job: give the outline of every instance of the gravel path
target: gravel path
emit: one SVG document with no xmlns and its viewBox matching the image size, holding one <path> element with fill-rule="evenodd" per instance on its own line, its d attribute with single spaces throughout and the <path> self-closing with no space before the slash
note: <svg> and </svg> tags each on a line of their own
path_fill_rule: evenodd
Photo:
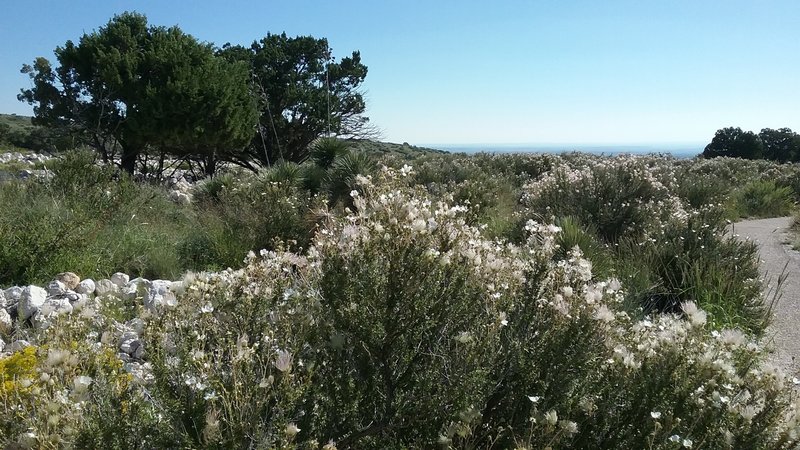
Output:
<svg viewBox="0 0 800 450">
<path fill-rule="evenodd" d="M 761 272 L 766 281 L 765 292 L 768 301 L 773 298 L 771 293 L 775 292 L 778 277 L 786 270 L 787 277 L 780 289 L 778 301 L 773 307 L 773 320 L 764 337 L 764 343 L 775 350 L 772 355 L 773 362 L 779 366 L 790 376 L 797 376 L 800 371 L 800 253 L 794 250 L 787 244 L 788 240 L 787 232 L 791 222 L 791 217 L 743 221 L 735 224 L 733 232 L 741 238 L 755 241 L 759 246 L 761 262 Z"/>
</svg>

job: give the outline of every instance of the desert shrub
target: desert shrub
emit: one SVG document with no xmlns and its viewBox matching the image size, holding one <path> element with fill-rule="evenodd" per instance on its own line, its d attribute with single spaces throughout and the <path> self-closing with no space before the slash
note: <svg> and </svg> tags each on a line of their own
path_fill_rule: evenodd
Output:
<svg viewBox="0 0 800 450">
<path fill-rule="evenodd" d="M 142 360 L 120 364 L 114 355 L 122 325 L 102 314 L 107 298 L 85 303 L 80 314 L 62 315 L 50 327 L 20 331 L 36 346 L 35 372 L 50 375 L 23 383 L 32 395 L 13 405 L 0 401 L 0 437 L 30 446 L 234 448 L 545 448 L 675 448 L 682 447 L 775 449 L 796 447 L 798 421 L 793 392 L 781 370 L 760 362 L 764 354 L 741 330 L 709 328 L 710 317 L 693 302 L 684 301 L 671 312 L 634 319 L 622 309 L 627 287 L 616 278 L 600 278 L 579 248 L 564 253 L 559 244 L 578 242 L 592 249 L 589 233 L 564 219 L 562 228 L 529 221 L 525 227 L 529 237 L 519 246 L 487 239 L 478 227 L 466 225 L 466 207 L 429 198 L 422 188 L 407 187 L 409 174 L 388 169 L 371 180 L 360 176 L 351 197 L 355 208 L 341 218 L 330 214 L 303 255 L 281 247 L 248 255 L 243 269 L 187 275 L 177 288 L 178 302 L 150 311 L 135 303 L 146 351 Z M 698 219 L 696 227 L 663 232 L 675 251 L 681 238 L 693 237 L 686 254 L 708 243 L 728 258 Z M 143 366 L 152 367 L 147 377 L 126 376 L 120 368 Z"/>
<path fill-rule="evenodd" d="M 311 145 L 309 157 L 314 164 L 326 170 L 330 168 L 336 159 L 349 153 L 350 147 L 347 141 L 335 138 L 321 138 Z"/>
<path fill-rule="evenodd" d="M 556 258 L 565 260 L 569 258 L 570 253 L 575 247 L 579 248 L 586 260 L 592 263 L 592 272 L 601 279 L 611 278 L 614 274 L 614 253 L 608 246 L 600 241 L 591 227 L 586 227 L 580 224 L 578 220 L 572 217 L 564 217 L 556 220 L 554 224 L 561 229 L 556 238 L 557 248 L 553 254 Z"/>
<path fill-rule="evenodd" d="M 793 193 L 790 187 L 778 187 L 774 181 L 769 181 L 755 180 L 746 184 L 735 194 L 736 210 L 741 217 L 776 217 L 789 215 L 794 207 Z"/>
<path fill-rule="evenodd" d="M 645 313 L 660 312 L 678 312 L 683 302 L 694 301 L 708 312 L 711 323 L 718 328 L 735 327 L 757 334 L 763 331 L 767 323 L 767 316 L 762 304 L 758 279 L 758 267 L 757 248 L 753 243 L 740 241 L 726 235 L 723 209 L 710 207 L 693 212 L 683 221 L 674 221 L 667 224 L 653 238 L 640 241 L 627 240 L 621 243 L 619 250 L 619 260 L 630 262 L 622 264 L 622 272 L 633 278 L 642 277 L 634 285 L 639 289 L 630 291 L 630 297 L 637 299 L 631 303 L 642 307 Z"/>
<path fill-rule="evenodd" d="M 233 188 L 237 183 L 239 177 L 235 174 L 230 172 L 218 175 L 210 179 L 204 180 L 197 184 L 194 190 L 194 198 L 198 203 L 203 204 L 218 200 L 222 192 Z"/>
<path fill-rule="evenodd" d="M 578 169 L 558 168 L 525 187 L 525 202 L 533 214 L 545 217 L 575 217 L 584 225 L 593 227 L 605 242 L 614 243 L 623 237 L 641 237 L 658 219 L 657 211 L 665 209 L 655 206 L 667 200 L 669 194 L 665 187 L 650 175 L 647 169 L 639 165 L 634 161 L 619 161 L 609 160 L 591 166 Z"/>
<path fill-rule="evenodd" d="M 263 176 L 264 176 L 265 181 L 281 183 L 297 187 L 302 186 L 303 178 L 303 170 L 299 164 L 292 162 L 280 161 L 280 162 L 271 167 Z"/>
<path fill-rule="evenodd" d="M 475 162 L 475 164 L 483 168 L 486 172 L 496 174 L 502 176 L 515 177 L 520 180 L 530 180 L 535 179 L 552 169 L 557 157 L 546 154 L 489 154 L 481 153 L 471 157 Z"/>
<path fill-rule="evenodd" d="M 248 252 L 263 249 L 274 249 L 281 241 L 294 248 L 307 248 L 314 225 L 307 219 L 312 203 L 306 195 L 291 185 L 271 181 L 269 176 L 250 179 L 219 192 L 216 202 L 195 202 L 193 219 L 199 225 L 185 235 L 178 244 L 178 251 L 184 268 L 197 270 L 239 267 Z"/>
<path fill-rule="evenodd" d="M 375 169 L 375 161 L 367 154 L 363 152 L 352 152 L 337 156 L 328 170 L 323 183 L 323 188 L 328 196 L 328 203 L 332 206 L 342 201 L 347 206 L 352 206 L 350 192 L 357 187 L 356 180 L 357 176 L 369 176 Z"/>
<path fill-rule="evenodd" d="M 689 207 L 697 209 L 707 205 L 720 203 L 725 201 L 730 190 L 728 183 L 715 176 L 711 175 L 701 177 L 685 175 L 680 180 L 677 186 L 676 191 L 677 196 L 683 200 Z"/>
<path fill-rule="evenodd" d="M 163 189 L 134 182 L 124 175 L 119 175 L 109 168 L 95 165 L 91 154 L 84 152 L 68 153 L 53 165 L 53 177 L 48 180 L 13 181 L 0 184 L 0 203 L 6 212 L 0 219 L 0 285 L 39 283 L 46 282 L 59 272 L 74 271 L 85 277 L 97 277 L 120 271 L 132 274 L 156 277 L 177 277 L 180 271 L 174 244 L 187 226 L 183 208 L 170 202 Z"/>
</svg>

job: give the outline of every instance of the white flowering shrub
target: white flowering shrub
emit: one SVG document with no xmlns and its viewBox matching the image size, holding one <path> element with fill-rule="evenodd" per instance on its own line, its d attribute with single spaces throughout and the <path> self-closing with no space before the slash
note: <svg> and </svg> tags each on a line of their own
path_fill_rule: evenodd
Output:
<svg viewBox="0 0 800 450">
<path fill-rule="evenodd" d="M 662 282 L 665 304 L 634 315 L 626 304 L 636 287 L 621 265 L 597 273 L 590 254 L 567 242 L 590 242 L 590 233 L 567 239 L 562 228 L 545 220 L 525 220 L 518 243 L 489 238 L 464 203 L 457 203 L 450 192 L 432 193 L 409 165 L 348 179 L 349 209 L 318 215 L 319 226 L 305 251 L 286 244 L 248 255 L 242 268 L 188 274 L 170 287 L 175 296 L 150 305 L 140 295 L 98 295 L 41 327 L 39 319 L 14 324 L 14 338 L 27 340 L 31 347 L 0 356 L 0 445 L 34 448 L 460 448 L 763 449 L 799 448 L 800 425 L 793 382 L 765 360 L 763 349 L 750 340 L 764 316 L 755 299 L 760 288 L 751 270 L 755 250 L 724 239 L 719 205 L 690 206 L 672 193 L 677 179 L 673 169 L 648 160 L 633 162 L 623 159 L 595 169 L 561 169 L 587 191 L 611 195 L 610 173 L 624 173 L 631 185 L 629 217 L 646 217 L 625 223 L 615 241 L 598 239 L 592 254 L 634 255 L 648 286 Z M 557 191 L 560 175 L 545 175 L 525 189 L 533 206 L 541 194 L 577 199 L 577 194 Z M 721 320 L 720 305 L 733 305 L 734 312 L 753 311 L 752 322 Z M 563 159 L 576 166 L 593 161 L 570 156 Z"/>
<path fill-rule="evenodd" d="M 683 213 L 679 203 L 670 198 L 670 191 L 653 174 L 651 170 L 638 159 L 621 157 L 600 159 L 590 164 L 579 164 L 573 167 L 560 166 L 524 187 L 524 202 L 530 209 L 532 214 L 547 218 L 572 216 L 593 227 L 604 241 L 613 243 L 624 237 L 639 237 L 661 220 L 668 220 L 671 214 L 679 216 Z"/>
<path fill-rule="evenodd" d="M 798 424 L 793 392 L 781 371 L 761 363 L 762 352 L 742 331 L 709 329 L 709 314 L 686 301 L 675 314 L 657 314 L 636 321 L 622 309 L 626 286 L 616 278 L 596 280 L 591 263 L 577 247 L 557 258 L 560 227 L 528 221 L 528 240 L 520 246 L 485 239 L 480 230 L 464 223 L 465 208 L 430 199 L 423 191 L 403 187 L 410 172 L 385 171 L 380 179 L 357 178 L 358 189 L 352 191 L 353 212 L 323 224 L 305 256 L 280 249 L 249 256 L 243 269 L 187 275 L 175 306 L 164 305 L 155 315 L 140 308 L 145 352 L 139 363 L 152 368 L 148 376 L 132 377 L 123 385 L 88 369 L 69 371 L 69 395 L 82 398 L 86 417 L 73 423 L 74 432 L 59 434 L 59 445 L 102 446 L 103 440 L 125 446 L 129 435 L 141 447 L 374 448 L 469 448 L 494 446 L 500 448 L 795 448 Z M 89 344 L 100 348 L 114 321 L 63 316 L 63 330 L 87 345 L 69 354 L 79 361 L 89 357 Z M 43 397 L 17 406 L 26 426 L 6 435 L 40 444 L 51 434 Z"/>
</svg>

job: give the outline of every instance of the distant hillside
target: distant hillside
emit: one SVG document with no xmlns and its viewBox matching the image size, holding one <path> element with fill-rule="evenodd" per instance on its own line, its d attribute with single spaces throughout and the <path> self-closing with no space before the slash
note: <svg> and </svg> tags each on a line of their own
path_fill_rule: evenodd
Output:
<svg viewBox="0 0 800 450">
<path fill-rule="evenodd" d="M 9 127 L 10 132 L 25 132 L 30 133 L 35 127 L 32 123 L 32 117 L 13 114 L 0 114 L 0 128 L 4 128 L 3 123 Z"/>
<path fill-rule="evenodd" d="M 445 151 L 423 147 L 413 146 L 407 143 L 400 144 L 367 140 L 349 140 L 354 149 L 366 152 L 372 154 L 383 154 L 392 153 L 400 156 L 417 157 L 426 153 L 435 153 L 439 154 L 446 153 Z"/>
<path fill-rule="evenodd" d="M 18 148 L 38 151 L 45 150 L 52 150 L 45 144 L 40 136 L 44 133 L 44 128 L 32 124 L 32 117 L 13 114 L 0 114 L 0 148 L 10 145 Z M 441 150 L 415 146 L 406 143 L 400 144 L 394 143 L 352 139 L 348 141 L 355 150 L 364 151 L 368 153 L 381 155 L 391 153 L 403 157 L 417 157 L 427 153 L 448 153 Z"/>
</svg>

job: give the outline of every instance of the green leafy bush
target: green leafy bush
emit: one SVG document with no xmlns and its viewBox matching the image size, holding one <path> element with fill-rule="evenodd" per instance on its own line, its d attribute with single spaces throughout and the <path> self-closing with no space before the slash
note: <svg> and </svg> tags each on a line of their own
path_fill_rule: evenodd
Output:
<svg viewBox="0 0 800 450">
<path fill-rule="evenodd" d="M 774 181 L 755 180 L 748 183 L 735 194 L 736 210 L 741 217 L 776 217 L 789 215 L 794 207 L 793 191 L 788 187 L 778 187 Z"/>
<path fill-rule="evenodd" d="M 669 193 L 663 185 L 652 177 L 646 168 L 638 164 L 635 160 L 618 163 L 609 160 L 582 169 L 556 169 L 526 187 L 526 203 L 532 213 L 545 217 L 575 217 L 584 225 L 593 227 L 605 242 L 614 243 L 623 237 L 640 237 L 659 218 L 655 210 L 660 209 L 657 204 L 666 200 Z"/>
</svg>

